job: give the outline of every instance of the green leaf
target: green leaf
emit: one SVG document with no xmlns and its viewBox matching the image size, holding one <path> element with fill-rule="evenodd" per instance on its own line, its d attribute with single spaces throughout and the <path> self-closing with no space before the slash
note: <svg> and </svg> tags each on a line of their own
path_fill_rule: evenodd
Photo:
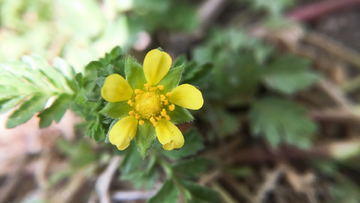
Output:
<svg viewBox="0 0 360 203">
<path fill-rule="evenodd" d="M 187 83 L 192 84 L 197 83 L 208 76 L 208 75 L 213 69 L 213 64 L 207 63 L 204 64 L 193 69 L 191 69 L 191 71 L 185 75 L 184 76 L 182 83 Z"/>
<path fill-rule="evenodd" d="M 177 197 L 179 192 L 177 188 L 172 181 L 173 180 L 166 180 L 156 195 L 150 198 L 147 202 L 148 203 L 176 203 L 177 201 Z"/>
<path fill-rule="evenodd" d="M 123 151 L 125 153 L 124 158 L 121 163 L 120 166 L 122 175 L 127 175 L 135 170 L 143 161 L 140 156 L 135 145 L 134 141 L 132 141 L 129 147 Z"/>
<path fill-rule="evenodd" d="M 105 139 L 105 130 L 102 125 L 101 123 L 97 122 L 93 122 L 89 124 L 88 127 L 87 132 L 86 130 L 85 135 L 89 137 L 94 139 L 97 143 L 103 142 Z"/>
<path fill-rule="evenodd" d="M 7 128 L 13 128 L 26 122 L 32 118 L 36 112 L 43 110 L 49 97 L 48 97 L 44 95 L 34 95 L 33 97 L 28 100 L 27 100 L 21 104 L 21 106 L 12 113 L 7 120 L 6 125 Z"/>
<path fill-rule="evenodd" d="M 75 70 L 63 59 L 58 57 L 56 57 L 53 62 L 53 65 L 55 69 L 56 69 L 60 72 L 67 78 L 70 80 L 72 80 L 75 74 Z"/>
<path fill-rule="evenodd" d="M 169 158 L 174 160 L 193 155 L 204 148 L 203 141 L 203 137 L 199 134 L 197 130 L 193 128 L 184 134 L 185 142 L 184 146 L 181 148 L 177 150 L 167 151 L 165 150 L 161 147 L 159 150 L 161 153 Z"/>
<path fill-rule="evenodd" d="M 170 69 L 169 71 L 159 83 L 159 85 L 163 85 L 164 86 L 164 90 L 161 91 L 165 93 L 170 92 L 179 84 L 182 74 L 184 68 L 184 64 L 177 67 Z"/>
<path fill-rule="evenodd" d="M 40 122 L 39 124 L 40 128 L 45 128 L 51 125 L 51 124 L 53 120 L 58 123 L 61 119 L 65 113 L 72 101 L 72 95 L 65 94 L 61 94 L 54 102 L 51 106 L 42 111 L 38 116 L 40 118 Z"/>
<path fill-rule="evenodd" d="M 125 117 L 125 116 L 129 115 L 129 112 L 133 109 L 128 103 L 127 105 L 127 101 L 124 101 L 120 102 L 108 102 L 104 108 L 100 111 L 98 112 L 101 114 L 111 118 L 118 119 Z"/>
<path fill-rule="evenodd" d="M 194 118 L 188 110 L 182 107 L 175 105 L 175 109 L 174 111 L 170 111 L 168 106 L 166 107 L 167 113 L 170 117 L 170 121 L 175 124 L 183 123 L 186 122 L 190 122 L 194 120 Z"/>
<path fill-rule="evenodd" d="M 179 66 L 186 63 L 187 61 L 187 59 L 185 55 L 183 54 L 182 54 L 178 56 L 174 61 L 172 66 L 175 67 Z"/>
<path fill-rule="evenodd" d="M 13 108 L 18 104 L 25 98 L 21 96 L 17 96 L 19 97 L 13 97 L 1 100 L 0 103 L 0 114 L 3 113 L 7 112 L 8 111 Z"/>
<path fill-rule="evenodd" d="M 319 80 L 320 76 L 316 73 L 310 70 L 309 69 L 310 65 L 310 61 L 293 55 L 287 55 L 278 59 L 268 67 L 263 75 L 263 79 L 266 85 L 273 89 L 287 94 L 291 94 L 296 92 L 307 88 Z"/>
<path fill-rule="evenodd" d="M 155 156 L 145 160 L 141 160 L 142 164 L 138 164 L 130 171 L 126 174 L 122 174 L 121 179 L 124 180 L 129 180 L 133 183 L 135 188 L 139 189 L 144 186 L 147 190 L 152 189 L 155 183 L 158 179 L 159 174 L 156 165 L 156 160 Z M 132 152 L 136 154 L 139 159 L 141 159 L 138 152 Z"/>
<path fill-rule="evenodd" d="M 155 128 L 152 123 L 147 120 L 146 120 L 144 124 L 142 125 L 138 125 L 138 129 L 136 134 L 135 137 L 136 144 L 141 156 L 142 156 L 143 160 L 145 158 L 149 149 L 150 149 L 154 142 L 156 138 Z"/>
<path fill-rule="evenodd" d="M 143 89 L 145 84 L 147 83 L 142 66 L 133 58 L 129 55 L 126 57 L 125 64 L 125 72 L 126 78 L 133 90 L 138 89 Z"/>
<path fill-rule="evenodd" d="M 254 9 L 264 9 L 268 11 L 273 15 L 278 15 L 286 8 L 290 6 L 294 3 L 294 0 L 279 0 L 275 1 L 261 0 L 250 0 L 249 2 L 253 4 Z"/>
<path fill-rule="evenodd" d="M 106 77 L 100 77 L 96 79 L 96 82 L 99 87 L 100 87 L 101 89 L 104 84 Z"/>
<path fill-rule="evenodd" d="M 177 172 L 183 176 L 191 178 L 192 177 L 196 177 L 201 174 L 205 172 L 210 164 L 211 164 L 211 160 L 199 157 L 198 157 L 190 159 L 182 160 L 181 160 L 172 165 L 172 168 Z"/>
<path fill-rule="evenodd" d="M 251 123 L 251 130 L 254 135 L 261 135 L 265 136 L 272 146 L 276 146 L 283 142 L 288 143 L 303 148 L 307 148 L 310 146 L 312 138 L 317 129 L 316 125 L 313 121 L 306 117 L 306 109 L 302 106 L 294 103 L 290 101 L 274 97 L 268 97 L 254 103 L 252 104 L 249 116 Z"/>
<path fill-rule="evenodd" d="M 84 81 L 83 76 L 81 72 L 80 72 L 76 74 L 75 77 L 74 76 L 77 86 L 79 89 L 82 88 Z"/>
<path fill-rule="evenodd" d="M 57 142 L 57 146 L 62 153 L 66 155 L 69 158 L 71 166 L 78 168 L 80 168 L 88 164 L 93 162 L 98 158 L 99 154 L 95 153 L 95 152 L 91 147 L 90 143 L 84 140 L 81 140 L 73 144 L 66 141 L 60 138 Z"/>
<path fill-rule="evenodd" d="M 186 181 L 182 181 L 182 182 L 184 186 L 191 194 L 191 202 L 194 203 L 217 203 L 222 202 L 217 193 L 214 191 L 210 189 L 196 184 L 192 182 Z"/>
</svg>

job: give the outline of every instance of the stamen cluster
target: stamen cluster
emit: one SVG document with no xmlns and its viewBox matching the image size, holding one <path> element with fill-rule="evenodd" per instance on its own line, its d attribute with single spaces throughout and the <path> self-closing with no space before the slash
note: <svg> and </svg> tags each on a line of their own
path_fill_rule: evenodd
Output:
<svg viewBox="0 0 360 203">
<path fill-rule="evenodd" d="M 152 123 L 154 127 L 158 126 L 157 120 L 158 121 L 162 119 L 170 120 L 170 116 L 167 113 L 166 106 L 169 111 L 175 111 L 175 105 L 169 102 L 169 97 L 171 97 L 171 92 L 167 92 L 164 96 L 160 91 L 164 89 L 164 85 L 153 86 L 149 83 L 144 84 L 144 89 L 134 89 L 134 95 L 127 103 L 134 109 L 129 112 L 129 115 L 134 116 L 138 121 L 140 126 L 146 122 L 143 120 L 148 120 Z"/>
</svg>

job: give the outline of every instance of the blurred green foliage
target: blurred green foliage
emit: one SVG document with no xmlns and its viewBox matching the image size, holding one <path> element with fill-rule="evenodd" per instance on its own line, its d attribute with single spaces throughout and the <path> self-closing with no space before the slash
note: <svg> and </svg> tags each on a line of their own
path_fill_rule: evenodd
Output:
<svg viewBox="0 0 360 203">
<path fill-rule="evenodd" d="M 154 38 L 154 33 L 167 32 L 192 33 L 199 25 L 197 11 L 201 1 L 157 0 L 42 0 L 34 1 L 12 0 L 0 0 L 0 114 L 15 108 L 6 123 L 6 128 L 13 128 L 26 122 L 36 114 L 40 118 L 39 127 L 46 128 L 54 121 L 59 122 L 68 108 L 84 119 L 79 128 L 85 131 L 85 135 L 99 143 L 109 142 L 107 133 L 120 116 L 117 111 L 123 106 L 109 104 L 101 98 L 100 90 L 107 76 L 116 73 L 125 77 L 125 59 L 133 60 L 136 66 L 136 60 L 126 54 L 138 39 L 139 33 L 145 32 Z M 147 202 L 176 202 L 180 195 L 188 202 L 221 202 L 218 195 L 210 189 L 193 183 L 197 178 L 213 165 L 210 160 L 199 157 L 198 153 L 210 147 L 219 145 L 218 140 L 233 136 L 238 136 L 238 132 L 245 124 L 250 128 L 249 133 L 274 147 L 288 144 L 303 148 L 310 148 L 317 131 L 317 124 L 307 116 L 307 106 L 294 100 L 294 95 L 310 88 L 322 77 L 311 68 L 311 61 L 300 56 L 282 53 L 270 45 L 247 34 L 245 27 L 237 25 L 213 25 L 204 39 L 192 46 L 189 52 L 179 56 L 174 60 L 173 67 L 183 67 L 180 83 L 188 83 L 196 85 L 203 93 L 205 104 L 202 110 L 195 115 L 196 121 L 191 129 L 184 133 L 186 143 L 180 150 L 165 151 L 156 140 L 145 159 L 141 157 L 134 141 L 125 151 L 113 153 L 124 156 L 120 166 L 121 180 L 132 182 L 135 188 L 152 189 L 159 180 L 164 182 L 158 193 Z M 74 175 L 74 171 L 100 161 L 110 152 L 106 151 L 98 155 L 87 141 L 83 140 L 76 143 L 58 141 L 58 149 L 70 162 L 72 170 L 64 170 L 51 176 L 50 182 L 55 183 Z M 294 5 L 294 0 L 233 0 L 232 4 L 244 6 L 268 26 L 275 29 L 288 23 L 282 16 L 284 10 Z M 330 188 L 336 202 L 358 202 L 358 186 L 346 178 L 336 176 Z M 338 172 L 336 163 L 319 163 L 317 167 L 319 171 L 327 171 L 331 177 Z M 228 173 L 240 177 L 251 174 L 250 168 L 230 168 Z M 191 121 L 192 115 L 187 113 L 187 119 Z M 21 62 L 8 62 L 21 59 Z M 53 61 L 52 66 L 46 61 Z"/>
</svg>

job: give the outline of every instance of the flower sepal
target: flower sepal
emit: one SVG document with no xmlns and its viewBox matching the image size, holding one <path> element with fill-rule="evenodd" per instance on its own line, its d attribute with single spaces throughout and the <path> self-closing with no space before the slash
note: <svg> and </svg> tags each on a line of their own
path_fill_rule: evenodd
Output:
<svg viewBox="0 0 360 203">
<path fill-rule="evenodd" d="M 156 138 L 156 134 L 155 129 L 152 123 L 148 121 L 144 121 L 144 124 L 142 125 L 138 125 L 137 134 L 136 132 L 135 138 L 136 144 L 142 158 L 145 159 L 146 155 L 147 155 L 148 151 L 152 146 L 153 145 Z"/>
<path fill-rule="evenodd" d="M 132 89 L 141 89 L 143 88 L 145 83 L 147 83 L 144 73 L 143 67 L 132 57 L 129 55 L 127 55 L 125 61 L 125 70 L 126 78 L 128 82 Z"/>
</svg>

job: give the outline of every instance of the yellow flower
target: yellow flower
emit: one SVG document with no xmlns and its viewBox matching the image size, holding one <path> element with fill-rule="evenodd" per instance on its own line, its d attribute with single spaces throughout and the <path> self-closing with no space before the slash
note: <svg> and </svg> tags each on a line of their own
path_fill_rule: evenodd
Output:
<svg viewBox="0 0 360 203">
<path fill-rule="evenodd" d="M 130 73 L 126 73 L 127 80 L 117 74 L 113 74 L 107 77 L 101 90 L 101 94 L 104 99 L 109 102 L 119 102 L 126 101 L 129 108 L 128 116 L 122 118 L 114 124 L 109 133 L 109 139 L 111 143 L 117 146 L 119 150 L 125 150 L 129 145 L 131 140 L 135 137 L 141 126 L 147 123 L 151 123 L 150 126 L 155 129 L 156 135 L 159 141 L 163 146 L 164 149 L 169 150 L 182 147 L 184 143 L 184 138 L 180 130 L 171 121 L 175 118 L 171 118 L 171 113 L 182 107 L 189 109 L 196 110 L 201 108 L 204 102 L 200 91 L 192 85 L 187 84 L 183 84 L 172 89 L 166 86 L 167 82 L 162 83 L 166 78 L 172 64 L 172 59 L 167 53 L 154 49 L 147 53 L 143 65 L 143 73 L 136 75 L 134 81 L 129 83 L 129 77 Z M 133 89 L 130 84 L 135 84 L 140 88 Z M 176 118 L 178 114 L 173 114 Z"/>
</svg>

